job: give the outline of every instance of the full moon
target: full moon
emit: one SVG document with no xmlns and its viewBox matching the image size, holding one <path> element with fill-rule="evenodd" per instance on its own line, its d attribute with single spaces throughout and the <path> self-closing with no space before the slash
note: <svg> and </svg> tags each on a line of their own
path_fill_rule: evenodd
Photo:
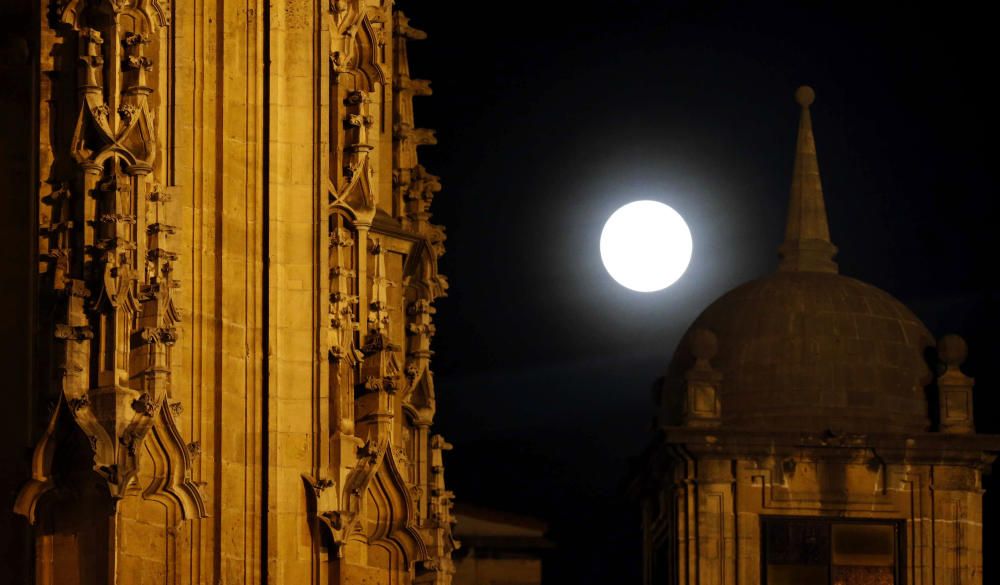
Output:
<svg viewBox="0 0 1000 585">
<path fill-rule="evenodd" d="M 612 214 L 605 224 L 600 237 L 600 251 L 603 264 L 612 278 L 624 287 L 640 292 L 653 292 L 661 290 L 673 284 L 682 276 L 690 262 L 693 245 L 691 233 L 684 219 L 674 209 L 658 201 L 642 200 L 624 205 Z"/>
</svg>

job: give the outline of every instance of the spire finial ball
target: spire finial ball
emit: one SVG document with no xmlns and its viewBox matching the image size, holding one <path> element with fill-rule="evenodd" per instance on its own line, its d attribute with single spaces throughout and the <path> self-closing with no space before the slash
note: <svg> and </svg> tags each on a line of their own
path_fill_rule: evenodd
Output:
<svg viewBox="0 0 1000 585">
<path fill-rule="evenodd" d="M 942 337 L 938 342 L 937 346 L 939 358 L 948 366 L 953 367 L 959 367 L 965 362 L 968 352 L 967 344 L 963 338 L 954 334 L 949 334 Z"/>
<path fill-rule="evenodd" d="M 815 101 L 815 92 L 811 87 L 803 85 L 798 88 L 795 93 L 795 100 L 803 107 L 808 107 Z"/>
<path fill-rule="evenodd" d="M 718 348 L 718 341 L 716 335 L 710 330 L 703 328 L 698 328 L 693 331 L 690 341 L 692 354 L 698 360 L 710 360 L 717 354 Z"/>
</svg>

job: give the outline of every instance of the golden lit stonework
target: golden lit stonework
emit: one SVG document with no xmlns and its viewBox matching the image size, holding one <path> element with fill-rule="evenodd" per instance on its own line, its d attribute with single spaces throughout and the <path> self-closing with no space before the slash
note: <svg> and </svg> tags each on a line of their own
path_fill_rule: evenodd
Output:
<svg viewBox="0 0 1000 585">
<path fill-rule="evenodd" d="M 437 408 L 431 367 L 434 303 L 448 288 L 437 268 L 445 237 L 428 210 L 441 184 L 417 162 L 418 147 L 436 143 L 432 131 L 414 127 L 413 97 L 430 95 L 429 82 L 410 78 L 406 42 L 425 38 L 389 0 L 279 1 L 56 0 L 34 4 L 41 60 L 34 72 L 40 93 L 5 105 L 38 112 L 40 122 L 24 160 L 37 160 L 37 250 L 30 262 L 36 293 L 27 304 L 38 335 L 29 360 L 36 367 L 33 381 L 7 391 L 37 406 L 38 419 L 11 421 L 33 450 L 30 469 L 18 471 L 15 513 L 6 522 L 22 541 L 9 570 L 19 582 L 96 584 L 305 583 L 448 585 L 453 574 L 452 495 L 444 485 L 443 453 L 452 447 L 431 429 Z"/>
</svg>

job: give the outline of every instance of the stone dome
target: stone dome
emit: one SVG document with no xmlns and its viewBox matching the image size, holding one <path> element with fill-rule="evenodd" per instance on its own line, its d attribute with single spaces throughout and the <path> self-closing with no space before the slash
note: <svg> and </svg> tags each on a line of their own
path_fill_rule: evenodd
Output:
<svg viewBox="0 0 1000 585">
<path fill-rule="evenodd" d="M 683 393 L 684 374 L 694 362 L 691 345 L 693 333 L 703 328 L 715 334 L 718 350 L 710 361 L 712 368 L 722 374 L 721 391 L 722 427 L 848 432 L 922 432 L 930 427 L 925 387 L 932 377 L 924 356 L 934 340 L 922 322 L 904 305 L 881 289 L 835 273 L 781 271 L 745 284 L 720 297 L 698 317 L 679 345 L 667 377 L 672 406 L 676 409 Z"/>
<path fill-rule="evenodd" d="M 932 380 L 924 352 L 935 343 L 924 325 L 907 307 L 880 289 L 837 273 L 836 248 L 831 242 L 809 110 L 816 94 L 805 86 L 796 93 L 801 112 L 785 238 L 779 249 L 780 261 L 777 273 L 742 285 L 719 298 L 700 315 L 680 343 L 667 373 L 662 401 L 666 423 L 677 424 L 693 414 L 730 428 L 849 432 L 922 432 L 931 428 L 925 386 Z M 711 398 L 687 398 L 689 384 L 705 384 L 706 371 L 722 381 L 718 389 L 719 407 L 710 408 Z"/>
</svg>

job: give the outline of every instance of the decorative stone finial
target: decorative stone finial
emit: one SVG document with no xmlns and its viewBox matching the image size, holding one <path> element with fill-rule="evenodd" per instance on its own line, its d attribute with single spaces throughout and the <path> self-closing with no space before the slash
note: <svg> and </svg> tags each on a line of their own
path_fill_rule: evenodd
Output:
<svg viewBox="0 0 1000 585">
<path fill-rule="evenodd" d="M 803 85 L 798 88 L 795 93 L 795 100 L 803 107 L 809 107 L 815 100 L 815 91 L 809 86 Z"/>
<path fill-rule="evenodd" d="M 938 342 L 937 346 L 939 359 L 949 368 L 958 368 L 967 360 L 968 348 L 967 344 L 963 338 L 954 334 L 949 334 L 942 337 Z"/>
<path fill-rule="evenodd" d="M 785 241 L 779 248 L 780 263 L 779 270 L 786 271 L 838 272 L 837 264 L 833 260 L 837 250 L 830 240 L 828 224 L 809 109 L 815 98 L 815 92 L 809 86 L 802 86 L 795 92 L 795 98 L 802 108 L 797 143 L 785 237 Z"/>
<path fill-rule="evenodd" d="M 716 355 L 718 348 L 717 336 L 709 330 L 703 328 L 699 328 L 692 332 L 691 343 L 691 351 L 696 360 L 707 362 L 712 359 Z"/>
<path fill-rule="evenodd" d="M 974 433 L 972 389 L 974 385 L 974 379 L 964 374 L 960 368 L 967 357 L 968 348 L 964 339 L 957 335 L 951 334 L 942 337 L 937 343 L 938 355 L 945 367 L 937 381 L 939 400 L 939 411 L 940 431 L 947 433 Z"/>
<path fill-rule="evenodd" d="M 717 426 L 721 420 L 721 401 L 720 396 L 722 373 L 712 367 L 709 361 L 717 354 L 718 342 L 716 335 L 708 329 L 700 328 L 693 331 L 689 339 L 689 348 L 696 362 L 685 374 L 687 386 L 682 417 L 683 424 L 691 426 Z"/>
</svg>

